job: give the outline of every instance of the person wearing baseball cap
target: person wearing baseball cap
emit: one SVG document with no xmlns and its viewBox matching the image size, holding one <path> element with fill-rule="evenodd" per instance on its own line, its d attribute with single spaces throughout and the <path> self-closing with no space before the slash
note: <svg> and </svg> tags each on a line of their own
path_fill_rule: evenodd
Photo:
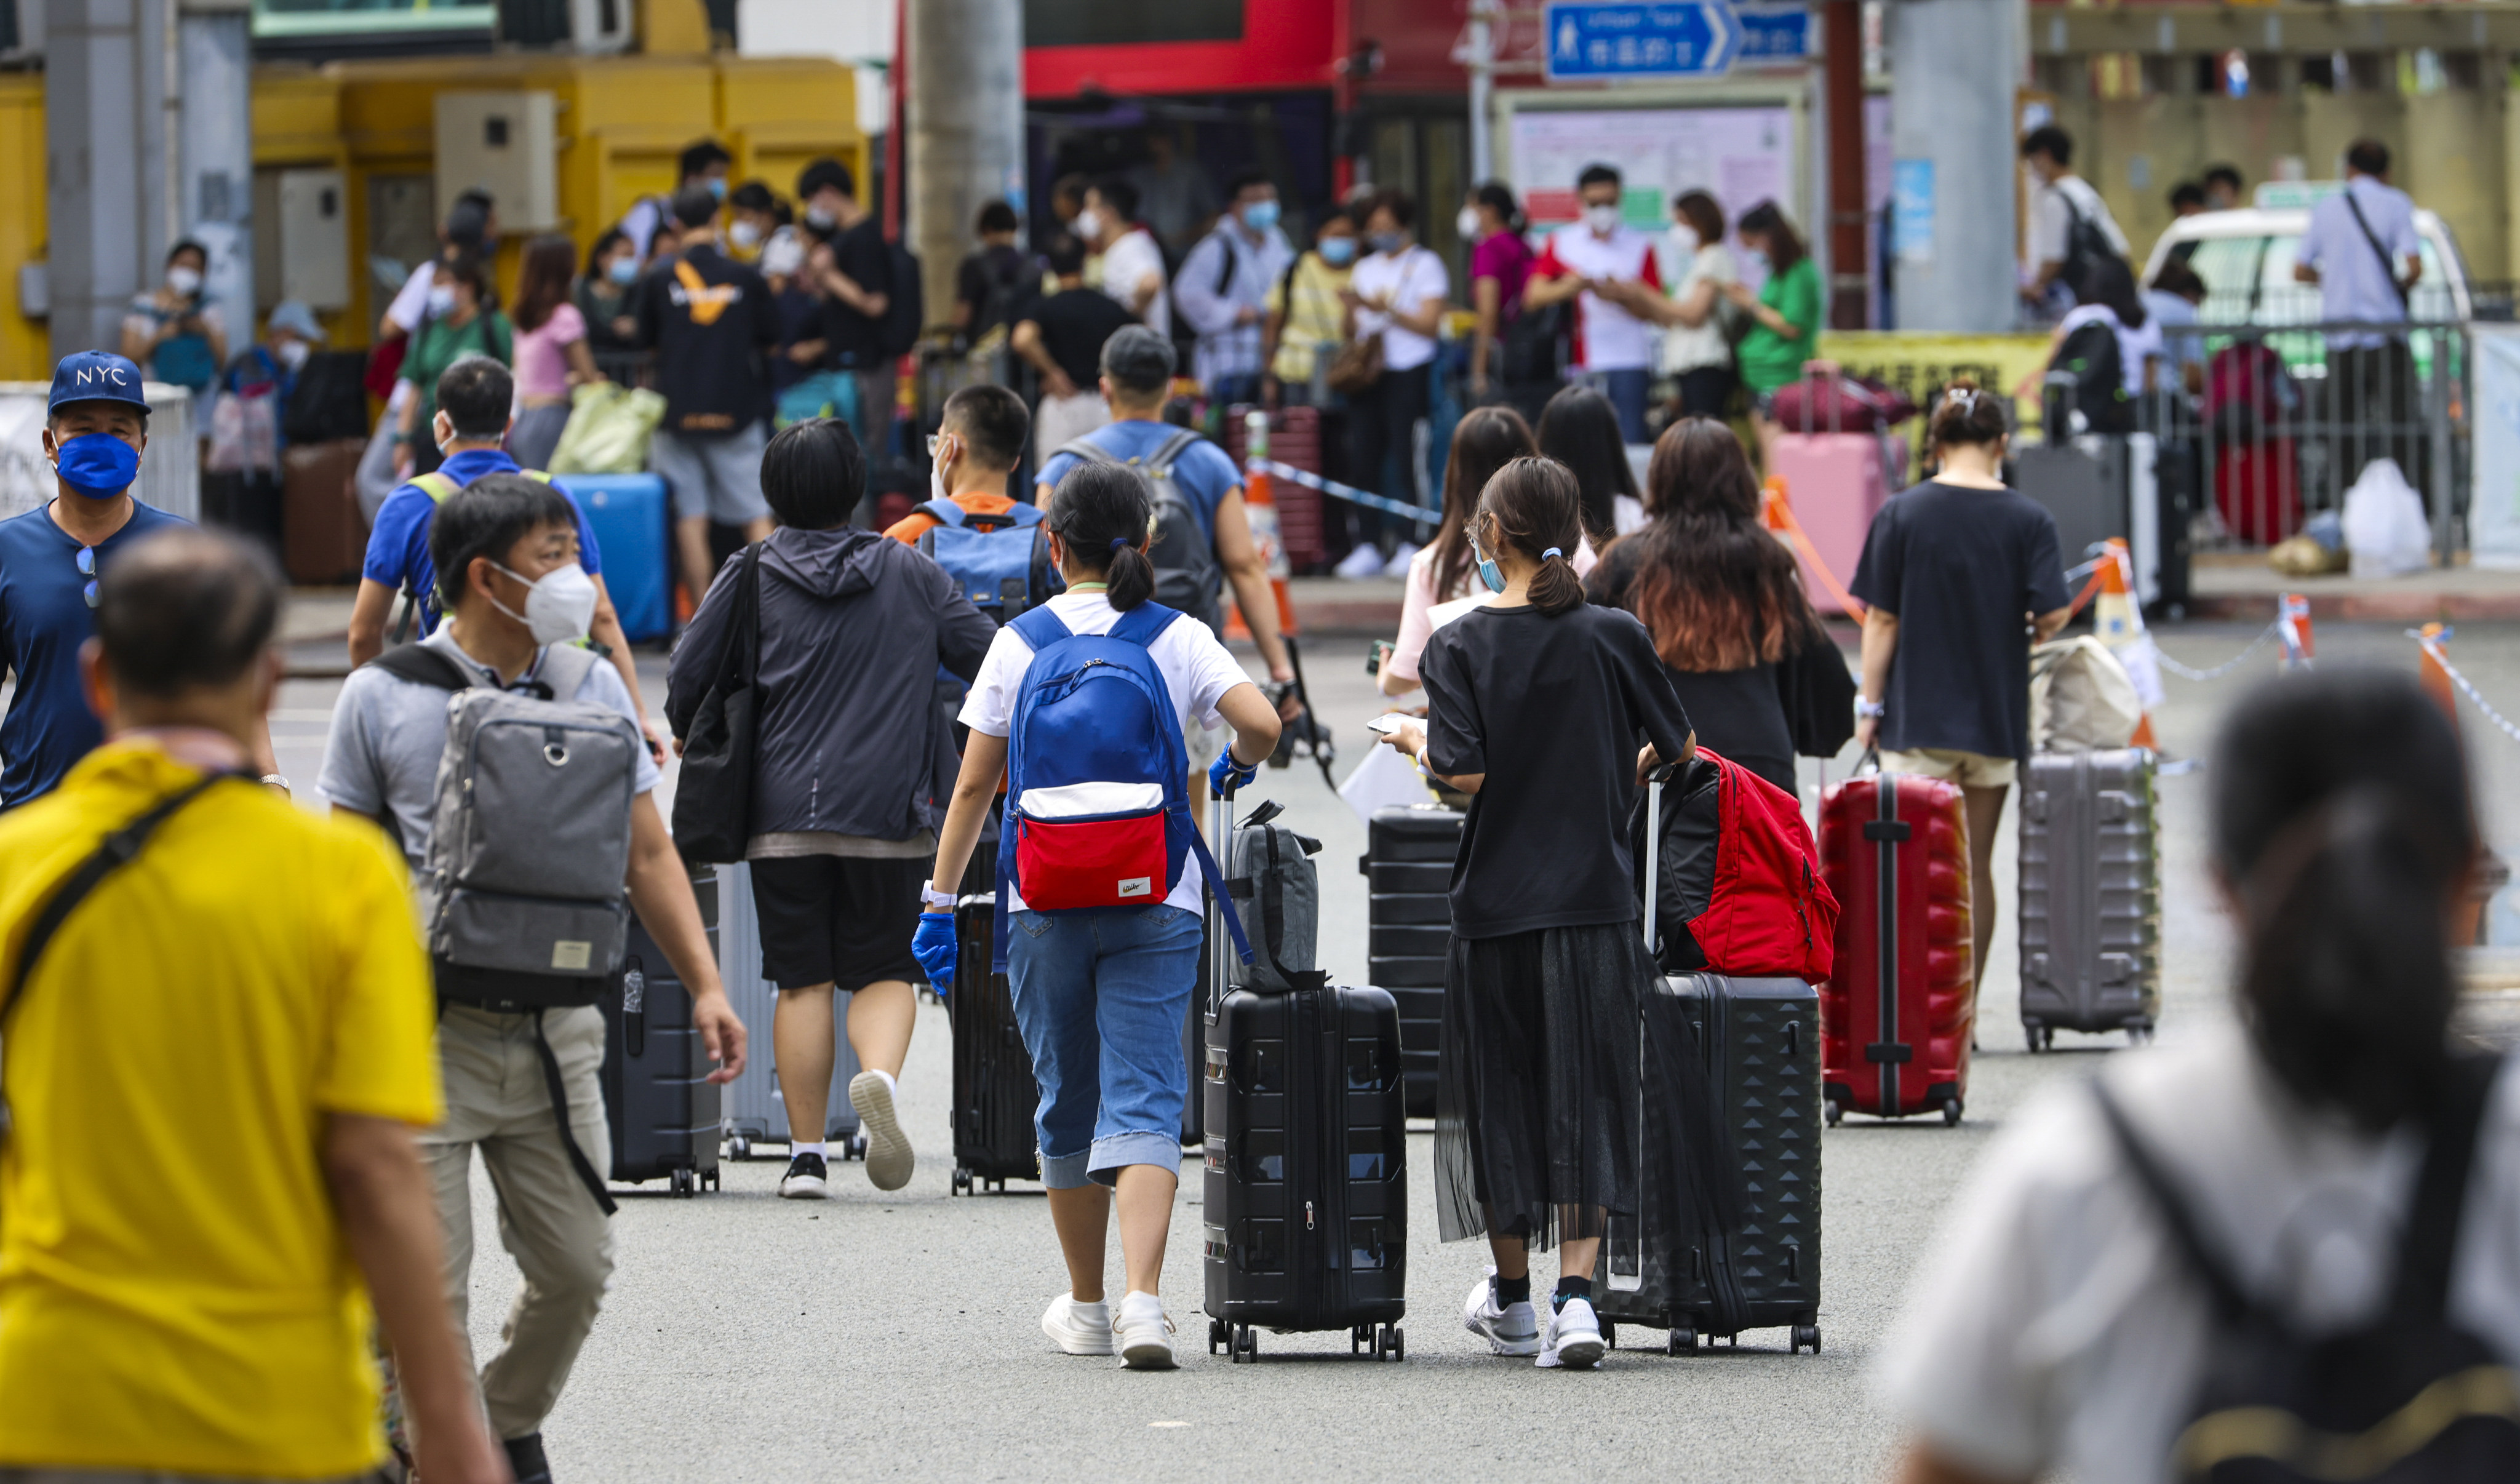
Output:
<svg viewBox="0 0 2520 1484">
<path fill-rule="evenodd" d="M 0 522 L 0 654 L 17 677 L 17 688 L 0 725 L 0 809 L 14 808 L 51 790 L 73 764 L 103 741 L 103 731 L 82 691 L 78 663 L 81 648 L 93 639 L 98 574 L 116 553 L 154 530 L 190 523 L 139 501 L 132 494 L 148 442 L 148 412 L 139 367 L 118 353 L 86 350 L 61 360 L 53 380 L 41 442 L 56 474 L 57 497 L 43 507 Z M 263 768 L 270 771 L 268 739 L 262 743 Z"/>
</svg>

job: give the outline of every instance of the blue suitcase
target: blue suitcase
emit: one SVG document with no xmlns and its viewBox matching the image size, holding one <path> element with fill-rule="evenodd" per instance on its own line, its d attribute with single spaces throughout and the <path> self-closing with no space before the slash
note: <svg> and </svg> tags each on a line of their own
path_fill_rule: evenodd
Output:
<svg viewBox="0 0 2520 1484">
<path fill-rule="evenodd" d="M 672 616 L 671 542 L 666 484 L 653 473 L 616 474 L 569 473 L 554 479 L 580 504 L 599 544 L 603 578 L 628 641 L 641 644 L 669 636 Z"/>
</svg>

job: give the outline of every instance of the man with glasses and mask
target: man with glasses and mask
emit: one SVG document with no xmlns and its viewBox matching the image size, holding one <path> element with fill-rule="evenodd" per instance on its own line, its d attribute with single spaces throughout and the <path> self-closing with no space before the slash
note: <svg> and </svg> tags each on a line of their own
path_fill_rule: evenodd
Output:
<svg viewBox="0 0 2520 1484">
<path fill-rule="evenodd" d="M 52 790 L 70 767 L 103 741 L 102 725 L 80 690 L 79 648 L 93 636 L 98 573 L 115 553 L 156 529 L 189 523 L 141 502 L 132 494 L 145 448 L 149 411 L 138 366 L 118 354 L 87 350 L 60 361 L 50 392 L 42 447 L 55 472 L 57 497 L 43 507 L 0 522 L 0 650 L 17 684 L 0 732 L 0 808 L 12 808 Z M 259 743 L 255 767 L 276 782 L 266 732 Z"/>
</svg>

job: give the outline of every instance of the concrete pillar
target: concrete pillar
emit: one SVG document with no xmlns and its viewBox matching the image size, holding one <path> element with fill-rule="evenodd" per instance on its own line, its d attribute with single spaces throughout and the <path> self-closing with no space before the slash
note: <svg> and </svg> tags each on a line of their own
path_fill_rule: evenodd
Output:
<svg viewBox="0 0 2520 1484">
<path fill-rule="evenodd" d="M 76 351 L 116 346 L 123 310 L 134 294 L 153 282 L 173 234 L 165 101 L 175 0 L 45 0 L 47 158 L 51 349 L 56 359 Z"/>
<path fill-rule="evenodd" d="M 1900 328 L 1972 332 L 2010 330 L 2017 322 L 2016 162 L 2015 93 L 2024 73 L 2025 20 L 2021 0 L 1903 0 L 1886 8 L 1893 71 L 1893 159 L 1930 163 L 1933 186 L 1929 250 L 1920 252 L 1904 242 L 1897 271 L 1897 317 Z"/>
<path fill-rule="evenodd" d="M 210 256 L 204 291 L 227 326 L 232 354 L 251 342 L 256 309 L 251 211 L 253 193 L 250 101 L 249 0 L 184 0 L 180 43 L 180 217 L 187 235 L 202 243 Z"/>
<path fill-rule="evenodd" d="M 979 207 L 994 197 L 1010 200 L 1019 220 L 1027 219 L 1022 97 L 1022 14 L 1020 0 L 921 0 L 907 8 L 907 87 L 906 237 L 922 261 L 926 316 L 931 324 L 945 322 L 953 300 L 955 269 L 975 244 L 971 229 Z"/>
</svg>

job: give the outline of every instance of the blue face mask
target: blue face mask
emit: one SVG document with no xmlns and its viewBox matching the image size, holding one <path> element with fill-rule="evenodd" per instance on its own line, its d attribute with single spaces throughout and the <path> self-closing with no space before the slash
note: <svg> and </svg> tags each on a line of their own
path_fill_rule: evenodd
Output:
<svg viewBox="0 0 2520 1484">
<path fill-rule="evenodd" d="M 107 498 L 120 494 L 135 482 L 141 455 L 136 447 L 112 433 L 97 432 L 72 437 L 57 445 L 56 468 L 61 478 L 82 494 L 97 498 Z"/>
<path fill-rule="evenodd" d="M 1496 562 L 1484 553 L 1474 534 L 1470 539 L 1473 553 L 1476 559 L 1476 567 L 1481 580 L 1491 594 L 1504 594 L 1508 584 Z"/>
<path fill-rule="evenodd" d="M 1241 213 L 1241 221 L 1252 232 L 1264 233 L 1275 227 L 1280 220 L 1281 206 L 1277 201 L 1261 201 L 1246 206 Z"/>
<path fill-rule="evenodd" d="M 1329 237 L 1322 239 L 1318 245 L 1318 251 L 1325 262 L 1335 267 L 1346 266 L 1355 259 L 1357 245 L 1356 240 L 1349 237 Z"/>
<path fill-rule="evenodd" d="M 728 193 L 727 181 L 723 177 L 708 179 L 707 188 L 712 197 L 720 201 L 724 201 Z"/>
<path fill-rule="evenodd" d="M 635 258 L 625 255 L 614 259 L 608 264 L 607 275 L 610 281 L 618 285 L 626 286 L 635 282 L 639 273 L 639 264 Z"/>
</svg>

